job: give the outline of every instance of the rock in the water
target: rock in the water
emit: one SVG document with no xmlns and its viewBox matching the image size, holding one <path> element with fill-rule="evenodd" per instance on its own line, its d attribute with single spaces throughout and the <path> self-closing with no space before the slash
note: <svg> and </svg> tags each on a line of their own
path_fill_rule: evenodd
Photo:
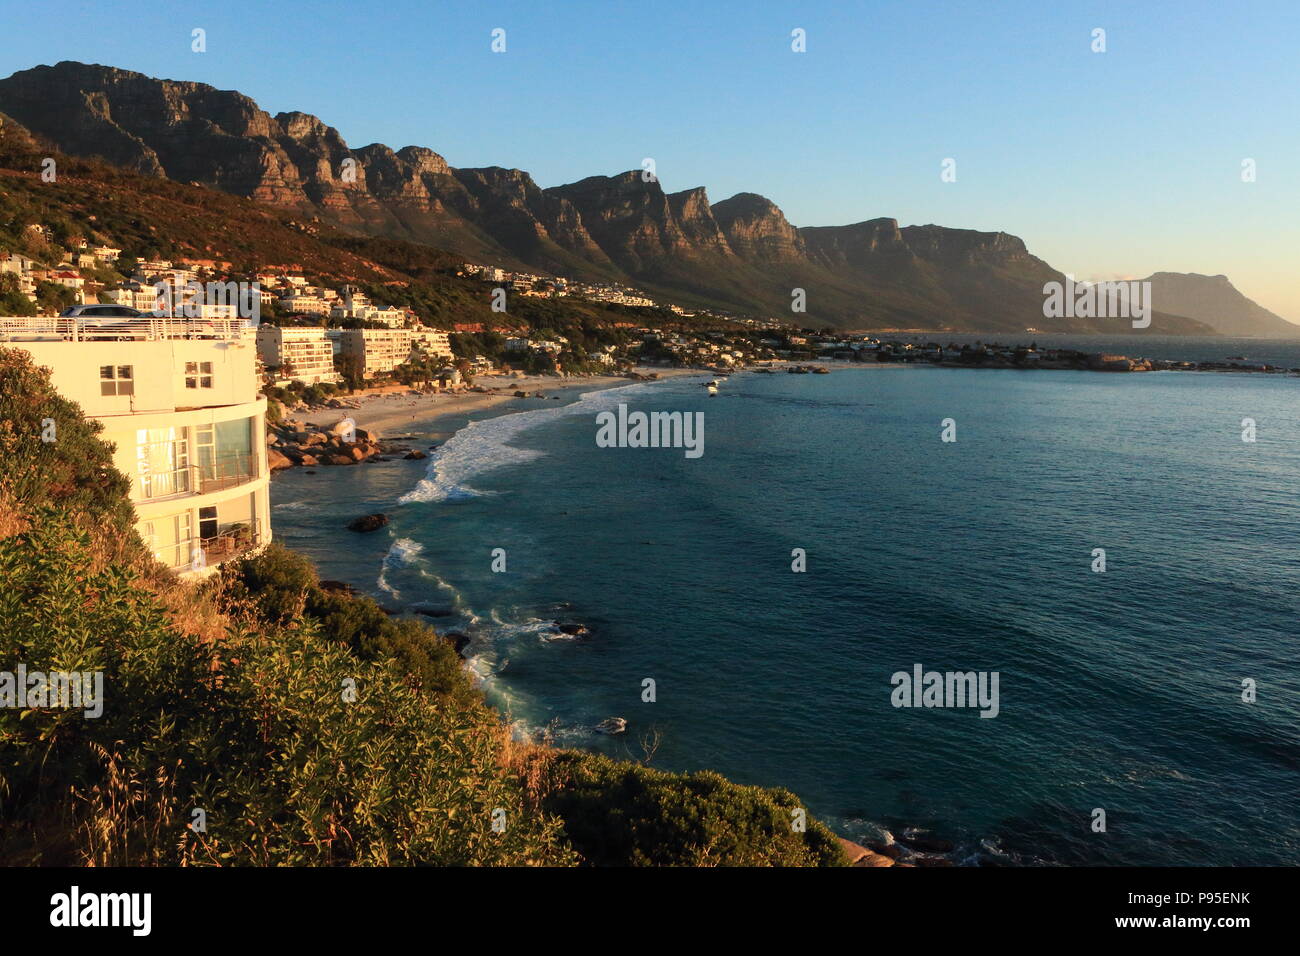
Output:
<svg viewBox="0 0 1300 956">
<path fill-rule="evenodd" d="M 874 852 L 892 859 L 896 861 L 900 860 L 904 855 L 903 849 L 896 843 L 884 844 L 886 843 L 871 842 L 868 847 Z"/>
<path fill-rule="evenodd" d="M 626 731 L 627 719 L 620 717 L 611 717 L 597 724 L 594 729 L 600 733 L 611 735 L 621 734 Z"/>
<path fill-rule="evenodd" d="M 347 524 L 348 530 L 361 533 L 371 532 L 385 526 L 389 520 L 387 514 L 377 513 L 356 518 Z"/>
<path fill-rule="evenodd" d="M 448 617 L 453 615 L 453 609 L 442 607 L 418 606 L 414 606 L 410 609 L 419 614 L 429 617 Z"/>
<path fill-rule="evenodd" d="M 565 624 L 557 621 L 555 624 L 556 629 L 561 633 L 577 636 L 589 633 L 589 628 L 581 624 L 571 623 Z"/>
<path fill-rule="evenodd" d="M 920 834 L 909 834 L 905 833 L 897 837 L 898 841 L 916 850 L 934 853 L 944 853 L 951 852 L 954 848 L 954 844 L 949 841 L 925 836 Z"/>
<path fill-rule="evenodd" d="M 267 452 L 269 471 L 275 471 L 293 467 L 294 462 L 283 454 L 276 450 L 269 448 Z"/>
<path fill-rule="evenodd" d="M 416 450 L 411 450 L 404 457 L 405 460 L 421 460 L 427 458 L 426 453 Z"/>
</svg>

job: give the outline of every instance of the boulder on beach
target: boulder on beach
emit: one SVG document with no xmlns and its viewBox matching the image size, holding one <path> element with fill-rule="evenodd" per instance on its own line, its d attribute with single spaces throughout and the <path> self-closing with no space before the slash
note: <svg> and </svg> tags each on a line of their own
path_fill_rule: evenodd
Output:
<svg viewBox="0 0 1300 956">
<path fill-rule="evenodd" d="M 385 526 L 389 520 L 388 515 L 381 513 L 376 513 L 355 518 L 347 524 L 348 530 L 361 533 L 371 532 Z"/>
<path fill-rule="evenodd" d="M 291 459 L 274 449 L 268 449 L 267 453 L 268 459 L 268 466 L 270 471 L 275 471 L 293 467 L 294 463 Z"/>
</svg>

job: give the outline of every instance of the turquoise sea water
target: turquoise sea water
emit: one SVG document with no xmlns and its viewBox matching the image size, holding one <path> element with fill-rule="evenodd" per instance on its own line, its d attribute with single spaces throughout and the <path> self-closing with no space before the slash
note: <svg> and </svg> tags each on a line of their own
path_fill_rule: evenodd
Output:
<svg viewBox="0 0 1300 956">
<path fill-rule="evenodd" d="M 471 665 L 524 733 L 547 727 L 559 743 L 640 758 L 646 736 L 659 735 L 653 765 L 678 770 L 713 768 L 740 782 L 788 787 L 843 834 L 864 839 L 916 829 L 956 844 L 955 860 L 1127 864 L 1300 864 L 1300 381 L 1292 377 L 1166 373 L 1137 375 L 870 367 L 820 375 L 736 374 L 710 399 L 695 377 L 591 393 L 575 405 L 530 399 L 460 431 L 427 462 L 400 461 L 278 476 L 273 485 L 275 534 L 319 563 L 324 577 L 345 579 L 393 608 L 423 607 L 437 627 L 469 633 Z M 691 461 L 678 449 L 597 448 L 595 414 L 622 401 L 632 409 L 705 412 L 704 456 Z M 892 707 L 890 676 L 919 664 L 926 670 L 999 672 L 999 714 L 989 720 L 973 709 Z M 391 514 L 389 527 L 365 537 L 340 530 L 349 518 L 372 510 Z M 627 717 L 628 733 L 610 738 L 592 731 L 607 716 Z M 553 621 L 587 625 L 587 635 L 558 634 Z M 807 550 L 807 572 L 791 572 L 793 548 Z M 940 441 L 942 419 L 956 420 L 957 442 Z M 1093 809 L 1106 810 L 1107 833 L 1091 832 Z M 1256 421 L 1257 442 L 1242 442 L 1242 418 Z M 1107 572 L 1093 573 L 1093 548 L 1106 549 Z M 1258 683 L 1257 703 L 1241 701 L 1245 678 Z M 491 571 L 494 548 L 506 550 L 506 573 Z M 655 680 L 656 702 L 642 702 L 644 679 Z"/>
</svg>

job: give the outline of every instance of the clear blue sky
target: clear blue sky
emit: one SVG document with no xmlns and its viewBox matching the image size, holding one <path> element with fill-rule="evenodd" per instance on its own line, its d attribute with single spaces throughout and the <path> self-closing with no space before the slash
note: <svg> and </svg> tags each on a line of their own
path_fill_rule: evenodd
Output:
<svg viewBox="0 0 1300 956">
<path fill-rule="evenodd" d="M 82 60 L 241 90 L 271 113 L 294 109 L 317 114 L 354 145 L 428 145 L 457 166 L 500 165 L 527 169 L 543 187 L 628 169 L 653 156 L 665 190 L 705 185 L 714 201 L 748 190 L 771 197 L 796 226 L 839 224 L 877 217 L 1015 233 L 1050 264 L 1083 278 L 1139 276 L 1158 270 L 1225 273 L 1247 294 L 1291 320 L 1300 321 L 1300 7 L 1298 0 L 1146 2 L 923 2 L 802 3 L 650 2 L 323 2 L 0 2 L 0 75 L 61 59 Z M 957 161 L 957 182 L 940 182 L 940 162 L 948 156 Z M 506 29 L 507 53 L 490 52 L 490 30 Z M 192 28 L 207 30 L 207 53 L 190 52 Z M 1091 52 L 1091 30 L 1106 29 L 1107 53 Z M 807 31 L 807 53 L 791 52 L 790 31 Z M 1241 183 L 1242 159 L 1257 161 L 1257 182 Z"/>
</svg>

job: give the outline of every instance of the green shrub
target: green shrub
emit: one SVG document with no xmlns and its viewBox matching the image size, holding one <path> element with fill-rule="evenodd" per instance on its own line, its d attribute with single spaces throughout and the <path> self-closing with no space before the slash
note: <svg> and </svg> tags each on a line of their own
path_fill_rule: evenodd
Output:
<svg viewBox="0 0 1300 956">
<path fill-rule="evenodd" d="M 394 660 L 362 661 L 307 620 L 284 626 L 234 627 L 220 644 L 198 643 L 171 623 L 167 610 L 128 567 L 99 564 L 91 537 L 51 510 L 24 532 L 0 540 L 0 643 L 7 661 L 24 661 L 31 670 L 102 670 L 105 706 L 98 720 L 62 709 L 0 710 L 0 863 L 254 865 L 421 864 L 452 865 L 561 864 L 573 861 L 553 819 L 526 809 L 517 781 L 501 767 L 502 732 L 498 717 L 479 701 L 457 701 L 415 688 Z M 206 831 L 189 828 L 195 808 L 205 811 Z M 491 826 L 497 812 L 505 815 L 503 833 Z"/>
<path fill-rule="evenodd" d="M 105 522 L 117 533 L 129 533 L 135 519 L 128 497 L 130 482 L 113 468 L 112 445 L 98 438 L 100 423 L 86 420 L 78 406 L 59 395 L 50 385 L 47 373 L 35 366 L 28 351 L 0 347 L 0 491 L 15 505 L 32 514 L 48 506 L 61 507 L 93 523 Z"/>
<path fill-rule="evenodd" d="M 795 812 L 803 807 L 799 799 L 786 789 L 740 786 L 713 772 L 675 774 L 586 752 L 562 751 L 546 761 L 541 808 L 563 819 L 565 834 L 584 861 L 592 865 L 679 866 L 838 866 L 847 864 L 837 838 L 824 825 L 807 815 L 805 832 L 794 830 Z"/>
<path fill-rule="evenodd" d="M 392 660 L 398 664 L 414 686 L 460 701 L 476 696 L 452 645 L 416 619 L 391 617 L 368 597 L 321 588 L 314 567 L 307 559 L 274 542 L 259 554 L 222 567 L 223 599 L 231 610 L 242 604 L 255 608 L 257 615 L 274 624 L 284 625 L 300 619 L 310 621 L 324 638 L 341 643 L 364 661 Z"/>
</svg>

